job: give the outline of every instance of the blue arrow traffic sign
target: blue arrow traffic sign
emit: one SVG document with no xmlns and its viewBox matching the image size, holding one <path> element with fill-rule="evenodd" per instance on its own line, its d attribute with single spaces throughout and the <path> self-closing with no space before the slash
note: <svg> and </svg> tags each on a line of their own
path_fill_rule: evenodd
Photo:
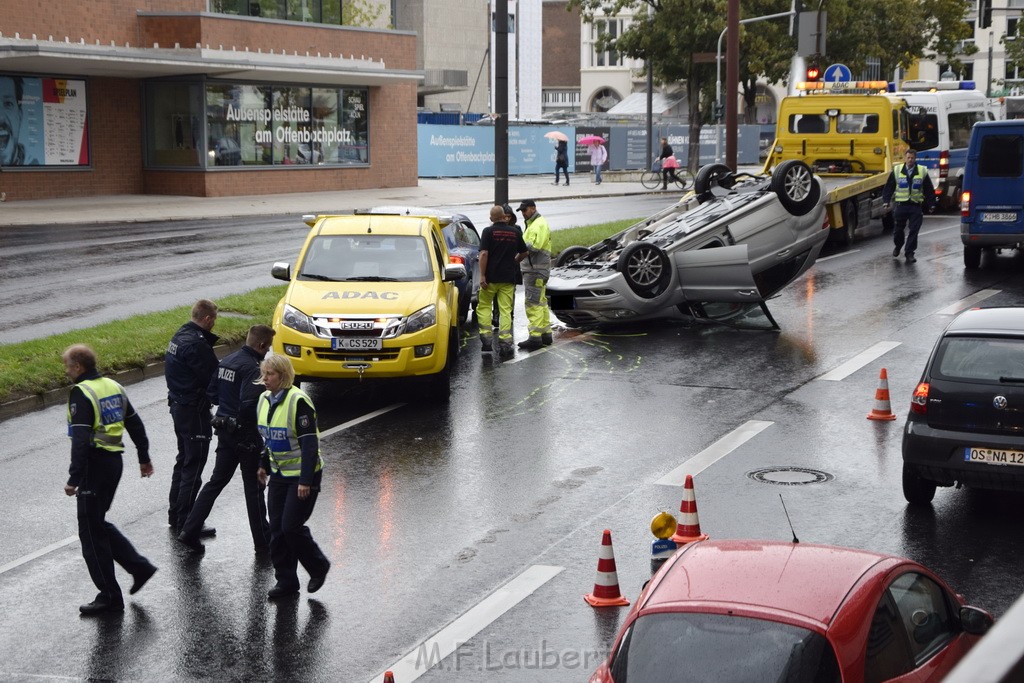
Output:
<svg viewBox="0 0 1024 683">
<path fill-rule="evenodd" d="M 824 76 L 823 80 L 827 82 L 848 82 L 852 80 L 852 72 L 846 65 L 840 64 L 834 64 L 827 67 L 824 72 Z"/>
</svg>

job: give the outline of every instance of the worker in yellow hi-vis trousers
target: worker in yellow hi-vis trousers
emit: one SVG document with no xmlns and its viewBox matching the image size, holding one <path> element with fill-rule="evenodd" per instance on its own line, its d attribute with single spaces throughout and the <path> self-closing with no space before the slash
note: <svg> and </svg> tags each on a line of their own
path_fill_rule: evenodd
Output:
<svg viewBox="0 0 1024 683">
<path fill-rule="evenodd" d="M 518 209 L 522 214 L 526 225 L 523 235 L 528 251 L 520 261 L 525 292 L 525 305 L 528 322 L 529 338 L 518 345 L 520 349 L 527 351 L 537 350 L 552 343 L 550 315 L 546 297 L 546 285 L 549 278 L 551 261 L 551 245 L 550 228 L 545 218 L 540 215 L 533 200 L 523 200 Z"/>
</svg>

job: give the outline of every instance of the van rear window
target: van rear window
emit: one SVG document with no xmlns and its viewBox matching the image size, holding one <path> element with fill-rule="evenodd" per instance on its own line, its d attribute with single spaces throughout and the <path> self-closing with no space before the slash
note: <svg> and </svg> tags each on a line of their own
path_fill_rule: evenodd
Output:
<svg viewBox="0 0 1024 683">
<path fill-rule="evenodd" d="M 978 166 L 978 174 L 982 177 L 1020 177 L 1022 173 L 1022 153 L 1024 153 L 1024 135 L 988 135 L 982 136 Z"/>
</svg>

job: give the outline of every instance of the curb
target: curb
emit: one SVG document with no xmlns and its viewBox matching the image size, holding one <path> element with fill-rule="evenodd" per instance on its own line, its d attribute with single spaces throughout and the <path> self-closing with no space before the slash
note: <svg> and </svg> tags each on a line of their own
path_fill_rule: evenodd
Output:
<svg viewBox="0 0 1024 683">
<path fill-rule="evenodd" d="M 0 404 L 0 422 L 32 412 L 67 403 L 68 397 L 72 386 L 69 385 L 44 392 L 11 400 Z M 132 384 L 164 375 L 164 361 L 148 362 L 143 368 L 135 368 L 103 376 L 107 376 L 123 385 Z M 235 344 L 229 345 L 217 345 L 214 350 L 219 360 L 242 347 L 244 343 L 244 339 Z"/>
</svg>

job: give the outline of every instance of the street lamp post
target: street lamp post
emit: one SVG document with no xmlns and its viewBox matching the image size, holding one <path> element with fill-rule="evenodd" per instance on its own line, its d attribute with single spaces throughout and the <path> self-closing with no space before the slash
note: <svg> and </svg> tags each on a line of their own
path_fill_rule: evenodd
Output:
<svg viewBox="0 0 1024 683">
<path fill-rule="evenodd" d="M 718 114 L 716 117 L 716 140 L 715 155 L 716 163 L 721 163 L 720 143 L 721 139 L 721 120 L 723 109 L 721 98 L 721 80 L 722 42 L 727 32 L 728 27 L 721 31 L 717 45 L 716 68 L 716 87 L 715 102 L 718 107 Z M 796 10 L 789 10 L 791 11 L 739 20 L 739 25 L 786 17 L 795 16 Z"/>
</svg>

